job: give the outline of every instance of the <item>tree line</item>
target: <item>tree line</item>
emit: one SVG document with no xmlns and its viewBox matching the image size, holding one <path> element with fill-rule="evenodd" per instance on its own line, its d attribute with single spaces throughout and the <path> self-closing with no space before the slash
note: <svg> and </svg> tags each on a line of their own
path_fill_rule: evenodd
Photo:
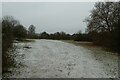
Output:
<svg viewBox="0 0 120 80">
<path fill-rule="evenodd" d="M 99 2 L 94 5 L 94 9 L 91 12 L 90 16 L 86 19 L 87 25 L 87 31 L 90 36 L 91 34 L 91 37 L 93 41 L 95 44 L 103 46 L 110 49 L 110 50 L 119 51 L 120 51 L 120 2 Z"/>
<path fill-rule="evenodd" d="M 66 33 L 62 31 L 61 32 L 57 32 L 50 34 L 46 32 L 43 32 L 39 34 L 38 33 L 36 38 L 41 39 L 47 39 L 60 40 L 69 40 L 82 41 L 91 41 L 92 40 L 88 34 L 79 32 L 78 33 L 70 34 Z"/>
</svg>

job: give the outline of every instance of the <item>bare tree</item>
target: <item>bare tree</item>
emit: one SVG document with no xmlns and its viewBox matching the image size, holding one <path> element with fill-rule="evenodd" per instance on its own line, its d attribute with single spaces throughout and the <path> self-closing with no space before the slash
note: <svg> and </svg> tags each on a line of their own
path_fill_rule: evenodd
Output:
<svg viewBox="0 0 120 80">
<path fill-rule="evenodd" d="M 16 26 L 20 24 L 21 23 L 17 20 L 13 18 L 15 17 L 11 16 L 5 16 L 2 18 L 3 19 L 1 20 L 6 22 L 11 23 L 11 26 Z"/>
<path fill-rule="evenodd" d="M 120 19 L 120 2 L 98 2 L 100 3 L 96 3 L 94 8 L 91 12 L 89 19 L 86 20 L 88 24 L 87 25 L 87 30 L 88 32 L 91 36 L 94 43 L 97 44 L 104 46 L 112 50 L 119 51 L 120 51 L 120 35 L 119 37 L 120 31 L 120 25 L 119 27 L 120 21 L 119 23 Z"/>
<path fill-rule="evenodd" d="M 118 15 L 120 15 L 119 12 L 120 14 L 119 8 L 120 10 L 120 3 L 118 2 L 100 2 L 95 4 L 95 8 L 91 11 L 91 14 L 89 20 L 85 20 L 88 22 L 88 29 L 89 31 L 93 31 L 94 30 L 99 32 L 104 31 L 112 32 L 115 28 L 113 25 L 118 22 Z"/>
<path fill-rule="evenodd" d="M 35 26 L 34 25 L 30 25 L 28 29 L 29 33 L 31 34 L 35 34 Z"/>
</svg>

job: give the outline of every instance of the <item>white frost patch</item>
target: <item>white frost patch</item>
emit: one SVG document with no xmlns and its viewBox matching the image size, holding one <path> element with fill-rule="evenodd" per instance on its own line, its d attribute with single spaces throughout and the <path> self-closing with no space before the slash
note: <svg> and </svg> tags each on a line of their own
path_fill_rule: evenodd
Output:
<svg viewBox="0 0 120 80">
<path fill-rule="evenodd" d="M 86 49 L 82 47 L 73 45 L 74 44 L 66 43 L 61 41 L 53 40 L 35 40 L 35 42 L 23 43 L 15 43 L 15 45 L 17 45 L 19 49 L 17 49 L 19 53 L 20 54 L 24 54 L 25 56 L 23 60 L 22 61 L 25 66 L 26 67 L 19 68 L 18 70 L 18 68 L 13 71 L 13 75 L 8 76 L 14 78 L 107 78 L 111 77 L 113 78 L 118 76 L 118 74 L 114 75 L 107 73 L 107 71 L 105 71 L 106 67 L 108 68 L 110 67 L 106 66 L 102 63 L 98 61 L 97 61 L 92 52 L 92 51 Z M 29 46 L 32 48 L 28 49 L 24 49 L 23 47 L 25 46 Z M 113 63 L 113 64 L 117 65 L 117 61 Z"/>
</svg>

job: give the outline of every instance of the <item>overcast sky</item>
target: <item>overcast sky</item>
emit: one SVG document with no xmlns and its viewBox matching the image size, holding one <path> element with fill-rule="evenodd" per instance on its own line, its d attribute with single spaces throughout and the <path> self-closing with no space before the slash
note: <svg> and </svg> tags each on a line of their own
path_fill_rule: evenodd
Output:
<svg viewBox="0 0 120 80">
<path fill-rule="evenodd" d="M 51 33 L 53 33 L 59 31 L 64 31 L 64 32 L 72 34 L 79 31 L 80 29 L 83 33 L 84 32 L 86 27 L 86 23 L 84 22 L 83 22 L 85 18 L 89 16 L 90 12 L 93 8 L 95 3 L 93 2 L 12 2 L 6 2 L 2 3 L 2 14 L 3 16 L 8 15 L 12 16 L 16 19 L 20 21 L 20 23 L 24 25 L 27 29 L 32 23 L 36 28 L 36 32 L 39 33 L 43 32 L 44 31 Z"/>
</svg>

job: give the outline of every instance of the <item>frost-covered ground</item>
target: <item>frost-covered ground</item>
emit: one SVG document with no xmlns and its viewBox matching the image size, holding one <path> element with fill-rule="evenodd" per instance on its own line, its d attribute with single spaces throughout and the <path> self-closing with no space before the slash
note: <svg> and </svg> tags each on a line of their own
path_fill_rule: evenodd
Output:
<svg viewBox="0 0 120 80">
<path fill-rule="evenodd" d="M 96 55 L 94 51 L 91 50 L 81 46 L 76 46 L 76 45 L 60 41 L 54 40 L 35 40 L 34 42 L 22 43 L 15 43 L 15 44 L 17 47 L 17 53 L 16 60 L 24 66 L 17 68 L 13 68 L 9 69 L 13 72 L 10 74 L 6 74 L 5 77 L 20 78 L 111 78 L 118 77 L 118 72 L 117 74 L 118 68 L 118 56 L 116 55 L 104 53 L 108 55 Z M 23 57 L 20 57 L 21 56 Z M 101 59 L 103 60 L 100 60 Z"/>
</svg>

